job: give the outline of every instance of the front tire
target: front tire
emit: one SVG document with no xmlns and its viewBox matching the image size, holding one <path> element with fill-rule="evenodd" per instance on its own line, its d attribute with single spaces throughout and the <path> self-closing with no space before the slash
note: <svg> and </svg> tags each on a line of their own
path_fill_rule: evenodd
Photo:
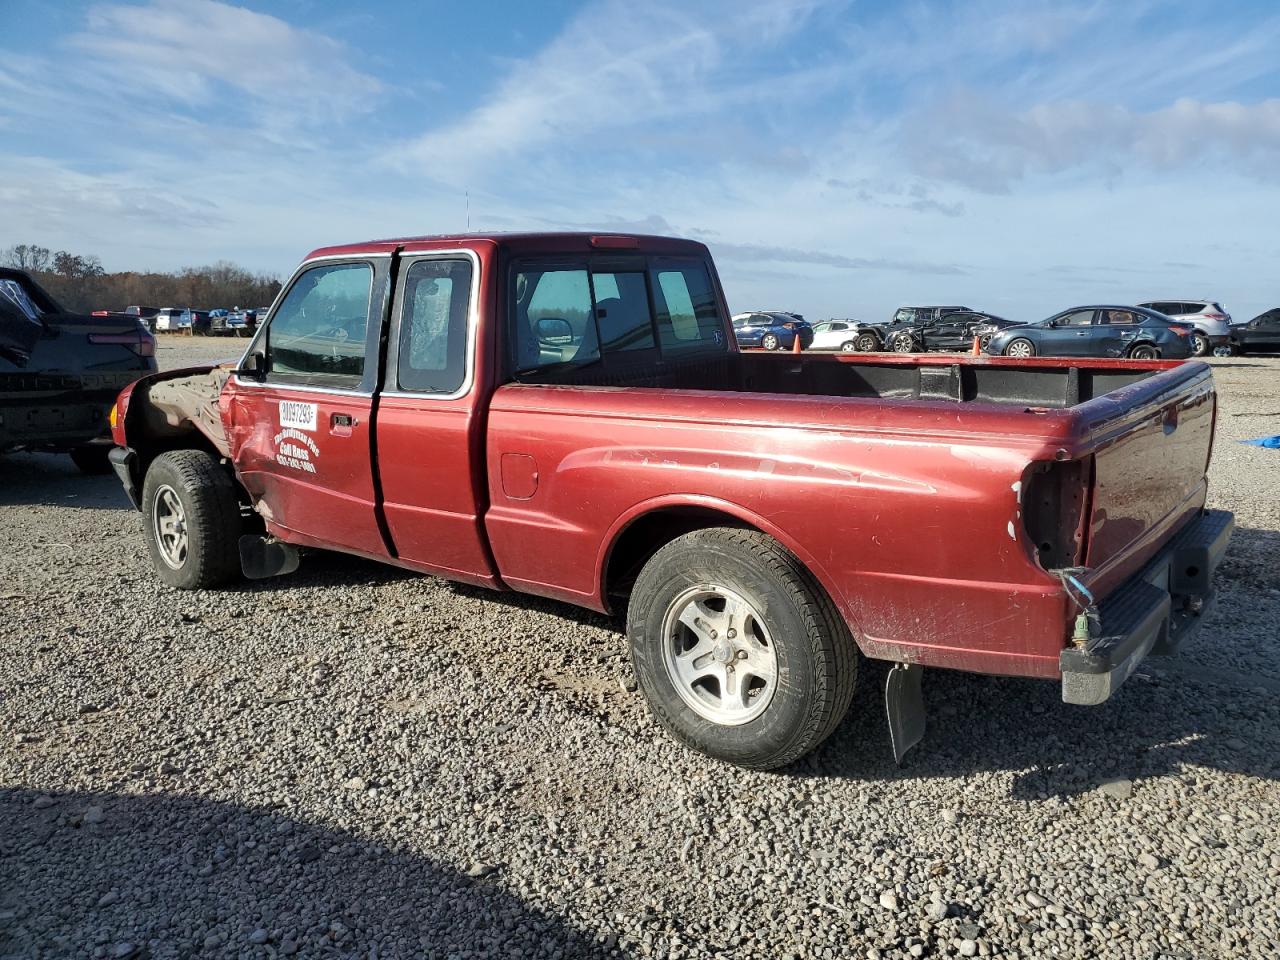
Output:
<svg viewBox="0 0 1280 960">
<path fill-rule="evenodd" d="M 637 578 L 628 608 L 627 625 L 633 662 L 641 688 L 657 721 L 678 741 L 712 758 L 753 769 L 773 769 L 793 762 L 827 738 L 847 712 L 855 685 L 858 653 L 851 635 L 830 599 L 798 560 L 771 538 L 753 529 L 711 528 L 691 532 L 667 544 L 650 559 Z"/>
<path fill-rule="evenodd" d="M 902 353 L 911 353 L 916 352 L 916 345 L 914 339 L 908 334 L 900 334 L 892 340 L 891 345 L 893 352 Z"/>
<path fill-rule="evenodd" d="M 762 338 L 761 345 L 763 349 L 772 351 L 777 350 L 780 346 L 780 340 L 775 334 L 769 333 Z"/>
<path fill-rule="evenodd" d="M 1005 349 L 1004 354 L 1009 357 L 1024 358 L 1034 357 L 1036 354 L 1035 346 L 1031 341 L 1024 338 L 1018 338 L 1009 343 Z"/>
<path fill-rule="evenodd" d="M 179 450 L 162 454 L 151 463 L 144 482 L 142 500 L 144 533 L 153 562 L 161 579 L 171 586 L 181 589 L 206 589 L 230 582 L 240 575 L 238 542 L 243 524 L 236 490 L 230 477 L 211 454 L 197 450 Z"/>
</svg>

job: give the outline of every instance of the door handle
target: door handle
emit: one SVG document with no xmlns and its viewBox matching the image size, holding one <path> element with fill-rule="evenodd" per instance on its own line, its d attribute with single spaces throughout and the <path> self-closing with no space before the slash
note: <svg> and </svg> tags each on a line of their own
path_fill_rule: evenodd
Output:
<svg viewBox="0 0 1280 960">
<path fill-rule="evenodd" d="M 1084 337 L 1089 335 L 1089 331 L 1079 331 L 1074 334 L 1078 337 Z"/>
<path fill-rule="evenodd" d="M 343 413 L 333 413 L 330 419 L 330 434 L 337 436 L 351 436 L 353 426 L 357 424 L 356 419 L 351 415 Z"/>
</svg>

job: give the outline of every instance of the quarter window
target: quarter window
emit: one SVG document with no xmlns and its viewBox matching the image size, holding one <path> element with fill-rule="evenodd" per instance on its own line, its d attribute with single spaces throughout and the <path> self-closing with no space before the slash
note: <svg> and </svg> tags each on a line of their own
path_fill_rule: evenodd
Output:
<svg viewBox="0 0 1280 960">
<path fill-rule="evenodd" d="M 363 379 L 373 269 L 368 263 L 348 263 L 313 267 L 296 280 L 271 320 L 265 342 L 268 361 L 268 379 L 353 388 Z"/>
<path fill-rule="evenodd" d="M 461 388 L 465 380 L 466 350 L 472 269 L 470 260 L 441 260 L 431 259 L 414 262 L 407 271 L 402 297 L 402 312 L 397 366 L 398 385 L 404 391 L 451 394 Z"/>
<path fill-rule="evenodd" d="M 670 268 L 662 267 L 655 270 L 655 306 L 660 345 L 665 353 L 699 347 L 721 348 L 724 337 L 721 318 L 707 268 L 699 262 Z"/>
</svg>

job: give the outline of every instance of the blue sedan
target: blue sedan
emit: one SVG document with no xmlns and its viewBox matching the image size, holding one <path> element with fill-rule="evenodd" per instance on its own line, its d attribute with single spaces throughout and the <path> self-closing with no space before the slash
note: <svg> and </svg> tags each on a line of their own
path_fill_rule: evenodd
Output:
<svg viewBox="0 0 1280 960">
<path fill-rule="evenodd" d="M 1193 355 L 1192 328 L 1177 323 L 1167 316 L 1146 308 L 1123 306 L 1095 305 L 1071 308 L 1037 323 L 1009 327 L 994 334 L 986 344 L 985 350 L 988 354 L 1023 358 L 1037 356 L 1151 359 L 1185 359 Z"/>
<path fill-rule="evenodd" d="M 810 323 L 793 314 L 776 312 L 752 312 L 735 315 L 732 320 L 735 337 L 739 347 L 755 347 L 769 350 L 792 349 L 797 337 L 803 350 L 813 343 L 814 334 Z"/>
</svg>

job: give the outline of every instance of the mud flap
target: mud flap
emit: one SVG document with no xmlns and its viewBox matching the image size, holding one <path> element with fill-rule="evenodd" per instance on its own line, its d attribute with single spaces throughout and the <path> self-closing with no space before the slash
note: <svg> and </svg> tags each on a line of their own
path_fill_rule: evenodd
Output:
<svg viewBox="0 0 1280 960">
<path fill-rule="evenodd" d="M 300 561 L 299 551 L 295 547 L 277 540 L 251 535 L 246 535 L 239 538 L 239 549 L 243 574 L 250 579 L 264 579 L 294 572 L 298 568 Z"/>
<path fill-rule="evenodd" d="M 922 739 L 925 731 L 926 719 L 922 693 L 922 680 L 923 670 L 921 666 L 897 662 L 890 671 L 886 680 L 885 701 L 891 744 L 895 762 L 900 766 L 906 753 Z"/>
</svg>

